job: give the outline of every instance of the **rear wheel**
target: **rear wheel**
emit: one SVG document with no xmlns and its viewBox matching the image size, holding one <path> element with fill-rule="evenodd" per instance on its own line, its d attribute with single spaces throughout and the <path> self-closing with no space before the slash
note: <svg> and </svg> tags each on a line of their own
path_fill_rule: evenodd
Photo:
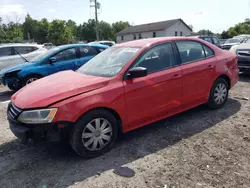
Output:
<svg viewBox="0 0 250 188">
<path fill-rule="evenodd" d="M 222 78 L 218 78 L 214 83 L 210 92 L 210 98 L 209 96 L 208 106 L 213 109 L 218 109 L 222 107 L 226 102 L 228 98 L 228 94 L 229 88 L 228 82 L 224 79 Z"/>
<path fill-rule="evenodd" d="M 115 141 L 117 136 L 118 130 L 118 122 L 114 116 L 108 111 L 101 109 L 98 109 L 91 111 L 86 114 L 80 118 L 73 128 L 71 134 L 70 139 L 70 143 L 72 147 L 80 156 L 89 158 L 92 157 L 96 157 L 105 153 L 111 148 Z"/>
<path fill-rule="evenodd" d="M 43 77 L 39 76 L 40 75 L 29 75 L 31 76 L 27 76 L 27 77 L 23 79 L 22 84 L 23 87 Z"/>
</svg>

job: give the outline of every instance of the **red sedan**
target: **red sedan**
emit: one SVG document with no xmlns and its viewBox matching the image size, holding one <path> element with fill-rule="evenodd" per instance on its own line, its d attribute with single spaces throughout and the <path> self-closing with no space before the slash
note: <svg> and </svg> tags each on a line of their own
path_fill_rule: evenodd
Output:
<svg viewBox="0 0 250 188">
<path fill-rule="evenodd" d="M 126 132 L 156 121 L 176 114 L 202 104 L 207 103 L 210 108 L 215 109 L 221 108 L 227 101 L 229 89 L 237 83 L 238 77 L 237 56 L 230 52 L 222 50 L 211 44 L 197 38 L 175 37 L 168 38 L 158 38 L 138 40 L 116 45 L 104 51 L 84 65 L 77 72 L 69 71 L 61 72 L 39 80 L 23 88 L 13 96 L 7 112 L 11 130 L 18 137 L 22 139 L 37 139 L 58 140 L 68 136 L 73 149 L 80 155 L 84 157 L 95 157 L 108 151 L 115 141 L 119 131 Z"/>
</svg>

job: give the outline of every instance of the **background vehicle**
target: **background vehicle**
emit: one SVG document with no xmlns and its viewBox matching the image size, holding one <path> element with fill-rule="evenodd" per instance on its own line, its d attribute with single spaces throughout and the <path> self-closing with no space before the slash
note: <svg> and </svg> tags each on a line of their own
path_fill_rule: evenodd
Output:
<svg viewBox="0 0 250 188">
<path fill-rule="evenodd" d="M 191 37 L 196 37 L 206 41 L 217 46 L 217 47 L 221 48 L 221 44 L 219 39 L 214 35 L 199 35 L 197 36 L 188 36 Z"/>
<path fill-rule="evenodd" d="M 230 50 L 231 47 L 238 44 L 242 43 L 244 40 L 244 38 L 232 38 L 230 39 L 229 39 L 226 41 L 225 42 L 222 46 L 222 49 L 225 50 Z"/>
<path fill-rule="evenodd" d="M 250 73 L 250 37 L 249 37 L 240 44 L 232 46 L 230 50 L 238 56 L 238 66 L 240 71 L 242 72 L 246 72 Z"/>
<path fill-rule="evenodd" d="M 0 70 L 10 67 L 12 67 L 19 64 L 23 64 L 26 60 L 29 61 L 40 54 L 44 53 L 47 50 L 39 45 L 33 44 L 10 44 L 6 45 L 0 45 Z"/>
<path fill-rule="evenodd" d="M 114 41 L 95 41 L 93 42 L 88 43 L 91 44 L 99 44 L 106 45 L 110 47 L 116 44 L 115 43 Z"/>
<path fill-rule="evenodd" d="M 219 39 L 219 40 L 222 46 L 228 39 Z"/>
<path fill-rule="evenodd" d="M 48 50 L 54 47 L 56 47 L 51 43 L 44 43 L 43 46 L 45 48 Z"/>
<path fill-rule="evenodd" d="M 51 134 L 59 139 L 68 135 L 72 148 L 80 155 L 84 157 L 95 157 L 108 151 L 115 141 L 119 130 L 125 132 L 132 130 L 153 122 L 173 115 L 207 102 L 209 108 L 216 109 L 220 108 L 226 103 L 229 89 L 237 83 L 238 79 L 237 57 L 232 52 L 224 51 L 205 41 L 196 38 L 178 37 L 145 39 L 122 43 L 106 50 L 98 55 L 80 68 L 77 72 L 65 71 L 39 80 L 22 89 L 13 96 L 7 112 L 11 130 L 18 137 L 24 139 L 49 139 Z"/>
<path fill-rule="evenodd" d="M 98 44 L 89 45 L 87 44 L 73 44 L 71 45 L 65 45 L 53 48 L 45 53 L 41 54 L 33 59 L 29 63 L 25 63 L 21 65 L 12 67 L 4 70 L 0 72 L 0 77 L 3 84 L 8 86 L 12 90 L 17 90 L 26 85 L 36 80 L 60 71 L 69 70 L 76 70 L 85 63 L 99 53 L 108 47 Z"/>
</svg>

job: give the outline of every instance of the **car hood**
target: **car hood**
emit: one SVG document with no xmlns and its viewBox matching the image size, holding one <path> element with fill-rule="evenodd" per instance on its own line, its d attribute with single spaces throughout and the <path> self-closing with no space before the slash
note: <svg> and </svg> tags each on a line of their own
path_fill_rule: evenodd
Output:
<svg viewBox="0 0 250 188">
<path fill-rule="evenodd" d="M 20 64 L 9 68 L 4 69 L 0 72 L 0 76 L 2 76 L 8 73 L 16 71 L 21 70 L 26 67 L 30 67 L 35 65 L 37 63 L 22 63 L 24 64 Z"/>
<path fill-rule="evenodd" d="M 74 96 L 101 88 L 108 84 L 110 78 L 90 76 L 75 72 L 71 71 L 63 71 L 65 72 L 60 72 L 47 77 L 43 78 L 32 83 L 23 88 L 13 95 L 11 100 L 16 106 L 22 109 L 38 108 L 45 107 L 57 102 Z"/>
<path fill-rule="evenodd" d="M 237 43 L 225 43 L 221 46 L 229 46 L 230 45 L 231 46 L 239 44 Z"/>
<path fill-rule="evenodd" d="M 236 47 L 238 51 L 239 50 L 246 49 L 250 49 L 250 43 L 243 43 L 241 44 Z"/>
</svg>

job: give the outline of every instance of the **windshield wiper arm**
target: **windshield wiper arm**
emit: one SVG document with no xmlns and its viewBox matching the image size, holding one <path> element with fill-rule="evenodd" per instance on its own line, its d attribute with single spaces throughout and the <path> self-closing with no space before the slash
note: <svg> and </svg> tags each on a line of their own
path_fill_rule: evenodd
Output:
<svg viewBox="0 0 250 188">
<path fill-rule="evenodd" d="M 30 62 L 25 58 L 14 48 L 13 48 L 16 53 L 21 57 L 23 61 L 28 62 Z"/>
</svg>

